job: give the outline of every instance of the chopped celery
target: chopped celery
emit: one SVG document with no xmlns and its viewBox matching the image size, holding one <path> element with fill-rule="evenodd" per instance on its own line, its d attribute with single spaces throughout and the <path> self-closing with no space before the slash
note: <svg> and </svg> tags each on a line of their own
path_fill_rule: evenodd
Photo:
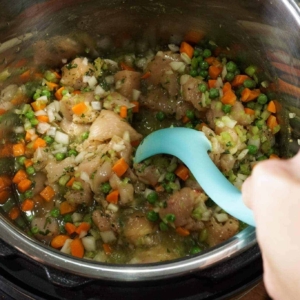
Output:
<svg viewBox="0 0 300 300">
<path fill-rule="evenodd" d="M 70 180 L 70 176 L 66 174 L 66 175 L 61 176 L 59 180 L 59 185 L 64 186 L 65 186 L 68 181 Z"/>
<path fill-rule="evenodd" d="M 268 118 L 271 114 L 269 111 L 265 110 L 261 113 L 261 119 L 265 120 L 269 119 Z"/>
<path fill-rule="evenodd" d="M 202 218 L 203 211 L 201 207 L 197 207 L 197 208 L 193 210 L 192 215 L 193 218 L 197 220 L 201 220 Z"/>
<path fill-rule="evenodd" d="M 207 240 L 208 236 L 208 232 L 206 228 L 204 229 L 202 229 L 199 235 L 199 241 L 201 242 L 205 242 Z"/>
<path fill-rule="evenodd" d="M 245 175 L 250 175 L 251 171 L 250 165 L 248 164 L 241 164 L 240 167 L 240 172 Z"/>
</svg>

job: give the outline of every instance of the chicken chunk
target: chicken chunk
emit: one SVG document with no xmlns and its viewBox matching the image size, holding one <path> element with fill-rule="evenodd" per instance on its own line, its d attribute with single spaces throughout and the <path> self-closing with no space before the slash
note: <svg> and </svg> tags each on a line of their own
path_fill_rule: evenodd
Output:
<svg viewBox="0 0 300 300">
<path fill-rule="evenodd" d="M 236 101 L 236 102 L 232 107 L 230 115 L 232 119 L 236 120 L 239 125 L 241 125 L 245 126 L 249 125 L 254 121 L 255 117 L 255 115 L 246 114 L 242 103 L 238 101 Z"/>
<path fill-rule="evenodd" d="M 96 141 L 103 142 L 111 138 L 115 135 L 122 137 L 126 131 L 129 133 L 130 139 L 132 141 L 140 140 L 143 137 L 131 127 L 127 122 L 114 112 L 107 110 L 102 110 L 100 114 L 90 127 L 90 132 L 89 136 L 88 141 L 89 142 L 96 140 Z"/>
<path fill-rule="evenodd" d="M 65 199 L 71 204 L 81 204 L 90 205 L 93 199 L 93 196 L 89 183 L 86 182 L 79 179 L 76 179 L 76 182 L 80 182 L 82 188 L 79 190 L 70 189 L 64 196 Z"/>
<path fill-rule="evenodd" d="M 86 74 L 92 75 L 95 70 L 94 69 L 93 65 L 85 62 L 87 61 L 83 58 L 75 58 L 73 61 L 66 65 L 62 68 L 62 73 L 61 84 L 67 86 L 73 87 L 75 89 L 80 89 L 84 87 L 88 84 L 83 82 L 83 76 L 88 75 Z"/>
<path fill-rule="evenodd" d="M 38 230 L 37 234 L 35 234 L 35 237 L 41 241 L 46 242 L 50 242 L 55 236 L 59 234 L 59 226 L 58 221 L 54 218 L 48 215 L 46 215 L 42 217 L 36 217 L 32 220 L 31 224 L 31 228 L 37 228 Z"/>
<path fill-rule="evenodd" d="M 141 73 L 133 71 L 132 71 L 125 70 L 117 72 L 114 76 L 114 77 L 116 84 L 116 88 L 120 94 L 124 96 L 129 99 L 132 99 L 133 95 L 133 90 L 139 90 L 140 88 L 140 83 Z"/>
<path fill-rule="evenodd" d="M 112 230 L 111 225 L 108 218 L 107 217 L 104 213 L 99 210 L 95 210 L 92 215 L 92 219 L 95 224 L 98 228 L 100 232 L 103 232 Z"/>
</svg>

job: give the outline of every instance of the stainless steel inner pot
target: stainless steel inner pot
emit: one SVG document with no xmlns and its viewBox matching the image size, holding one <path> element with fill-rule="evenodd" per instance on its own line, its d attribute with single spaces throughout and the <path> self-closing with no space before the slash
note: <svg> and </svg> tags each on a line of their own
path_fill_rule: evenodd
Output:
<svg viewBox="0 0 300 300">
<path fill-rule="evenodd" d="M 269 53 L 275 50 L 286 51 L 286 60 L 293 74 L 293 64 L 299 56 L 300 35 L 298 34 L 300 25 L 300 8 L 294 0 L 192 0 L 188 1 L 178 0 L 146 0 L 142 1 L 134 0 L 63 0 L 42 1 L 34 0 L 24 0 L 12 1 L 0 0 L 0 71 L 22 57 L 31 57 L 31 47 L 37 46 L 36 41 L 41 39 L 54 44 L 52 37 L 58 35 L 69 36 L 78 41 L 78 52 L 83 52 L 87 46 L 91 49 L 90 55 L 101 55 L 111 51 L 136 49 L 143 40 L 150 48 L 160 44 L 177 43 L 186 38 L 189 31 L 207 36 L 223 47 L 228 47 L 241 62 L 254 63 L 262 68 L 271 77 L 281 76 L 270 64 Z M 198 255 L 169 262 L 145 265 L 111 265 L 73 258 L 49 248 L 26 236 L 4 216 L 0 213 L 0 238 L 37 261 L 78 275 L 107 280 L 138 281 L 161 279 L 185 274 L 210 267 L 247 250 L 256 243 L 255 230 L 251 226 L 222 244 Z M 279 96 L 283 107 L 280 116 L 280 122 L 284 129 L 280 138 L 282 154 L 286 156 L 293 155 L 298 149 L 300 106 L 299 97 L 292 97 L 288 90 Z M 45 58 L 45 63 L 59 64 L 64 54 L 53 44 L 53 55 Z M 290 79 L 294 85 L 298 85 L 298 77 L 291 75 Z M 289 113 L 295 114 L 295 118 L 289 119 Z M 0 130 L 8 130 L 2 123 Z"/>
</svg>

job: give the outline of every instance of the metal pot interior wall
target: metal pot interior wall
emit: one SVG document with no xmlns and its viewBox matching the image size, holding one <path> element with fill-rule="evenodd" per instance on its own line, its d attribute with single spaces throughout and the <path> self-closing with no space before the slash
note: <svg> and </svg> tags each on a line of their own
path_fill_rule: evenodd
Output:
<svg viewBox="0 0 300 300">
<path fill-rule="evenodd" d="M 0 0 L 0 42 L 0 72 L 20 59 L 25 57 L 33 64 L 42 64 L 60 68 L 63 59 L 72 58 L 67 56 L 64 46 L 76 42 L 76 49 L 71 55 L 85 54 L 88 47 L 90 56 L 100 56 L 119 51 L 142 51 L 142 42 L 152 48 L 170 43 L 176 43 L 196 37 L 207 37 L 223 48 L 227 48 L 228 54 L 245 66 L 250 63 L 258 65 L 270 79 L 284 75 L 272 67 L 270 53 L 277 51 L 284 51 L 286 61 L 291 68 L 289 78 L 292 84 L 297 85 L 298 81 L 293 64 L 297 65 L 299 38 L 299 8 L 294 1 L 224 0 L 199 0 L 183 1 L 179 0 L 145 1 L 132 0 L 96 1 L 64 0 L 42 1 L 26 0 L 10 2 Z M 298 148 L 300 106 L 299 99 L 286 90 L 277 97 L 283 105 L 279 117 L 283 129 L 280 138 L 282 154 L 286 157 L 296 152 Z M 242 246 L 234 253 L 226 251 L 236 237 L 220 246 L 227 253 L 224 257 L 237 254 L 255 243 L 254 229 L 249 229 L 246 238 L 242 234 L 238 238 L 242 239 Z M 7 125 L 0 124 L 0 130 L 7 132 Z M 289 112 L 296 115 L 292 121 L 288 116 Z M 45 257 L 35 257 L 40 261 L 45 262 Z M 12 226 L 6 233 L 17 229 Z M 11 238 L 10 243 L 16 242 L 16 238 Z M 4 239 L 4 234 L 0 233 L 0 237 Z M 294 128 L 292 135 L 290 125 Z M 219 246 L 213 252 L 218 252 Z M 60 267 L 58 262 L 56 267 Z"/>
</svg>

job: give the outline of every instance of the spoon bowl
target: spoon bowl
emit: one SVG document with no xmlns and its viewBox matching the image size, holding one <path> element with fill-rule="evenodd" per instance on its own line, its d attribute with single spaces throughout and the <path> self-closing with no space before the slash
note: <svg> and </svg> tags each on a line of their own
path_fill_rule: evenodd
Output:
<svg viewBox="0 0 300 300">
<path fill-rule="evenodd" d="M 144 139 L 137 149 L 135 157 L 135 163 L 138 163 L 147 158 L 157 154 L 169 154 L 177 157 L 187 166 L 197 181 L 209 197 L 219 206 L 232 216 L 252 226 L 255 226 L 254 216 L 251 210 L 245 206 L 242 200 L 242 194 L 235 186 L 230 183 L 213 162 L 208 155 L 208 151 L 211 151 L 211 143 L 206 137 L 203 132 L 192 129 L 176 127 L 172 128 L 163 129 L 153 132 Z"/>
</svg>

